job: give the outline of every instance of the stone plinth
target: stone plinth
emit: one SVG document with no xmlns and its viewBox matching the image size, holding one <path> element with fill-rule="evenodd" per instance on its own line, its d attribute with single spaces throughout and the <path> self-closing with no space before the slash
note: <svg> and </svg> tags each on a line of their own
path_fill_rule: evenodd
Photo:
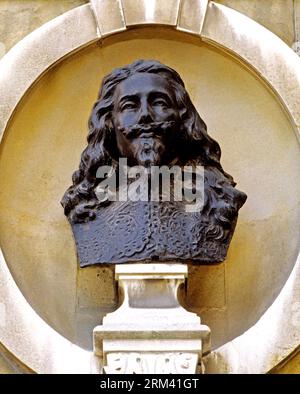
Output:
<svg viewBox="0 0 300 394">
<path fill-rule="evenodd" d="M 210 346 L 210 329 L 206 326 L 201 324 L 201 320 L 196 314 L 186 311 L 179 303 L 177 296 L 179 286 L 183 284 L 187 276 L 187 266 L 178 264 L 128 264 L 116 266 L 115 277 L 119 284 L 119 290 L 122 303 L 118 310 L 105 316 L 103 324 L 94 328 L 94 353 L 102 359 L 105 373 L 191 373 L 202 372 L 201 357 L 209 352 Z"/>
</svg>

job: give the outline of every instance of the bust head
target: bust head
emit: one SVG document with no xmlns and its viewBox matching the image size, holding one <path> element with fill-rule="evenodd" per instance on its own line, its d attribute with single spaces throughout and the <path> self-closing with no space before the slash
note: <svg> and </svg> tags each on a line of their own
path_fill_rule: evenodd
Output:
<svg viewBox="0 0 300 394">
<path fill-rule="evenodd" d="M 232 177 L 223 170 L 220 161 L 221 151 L 217 142 L 208 135 L 206 126 L 193 105 L 182 80 L 178 73 L 171 68 L 156 61 L 150 61 L 138 60 L 129 65 L 114 70 L 103 79 L 98 98 L 93 108 L 89 121 L 88 144 L 82 154 L 79 168 L 72 176 L 73 184 L 66 192 L 62 200 L 62 204 L 66 214 L 71 222 L 78 222 L 93 219 L 99 202 L 95 194 L 95 189 L 100 180 L 96 176 L 97 169 L 101 166 L 116 163 L 120 157 L 127 157 L 129 164 L 141 164 L 146 166 L 168 164 L 176 162 L 182 165 L 189 163 L 197 164 L 218 169 L 231 186 L 235 185 Z"/>
<path fill-rule="evenodd" d="M 181 134 L 182 134 L 178 128 L 180 124 L 179 109 L 176 101 L 174 89 L 168 84 L 168 80 L 164 77 L 158 74 L 144 73 L 139 72 L 119 83 L 114 93 L 114 106 L 112 112 L 112 122 L 115 133 L 117 149 L 120 156 L 128 158 L 128 165 L 141 165 L 145 166 L 158 165 L 168 165 L 179 155 L 178 151 Z"/>
</svg>

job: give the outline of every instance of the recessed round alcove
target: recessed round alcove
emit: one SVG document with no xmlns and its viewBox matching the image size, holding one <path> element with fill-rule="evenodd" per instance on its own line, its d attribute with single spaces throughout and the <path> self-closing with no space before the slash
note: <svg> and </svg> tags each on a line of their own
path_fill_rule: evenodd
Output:
<svg viewBox="0 0 300 394">
<path fill-rule="evenodd" d="M 300 183 L 298 179 L 300 161 L 298 137 L 300 124 L 300 82 L 299 59 L 280 39 L 250 19 L 213 1 L 196 0 L 191 8 L 189 0 L 166 2 L 157 0 L 150 11 L 147 3 L 118 0 L 112 4 L 104 0 L 94 0 L 89 4 L 79 7 L 49 22 L 17 44 L 0 62 L 0 131 L 3 135 L 0 153 L 1 190 L 0 195 L 0 240 L 2 251 L 0 269 L 1 326 L 0 341 L 8 356 L 22 371 L 22 367 L 38 372 L 100 372 L 92 352 L 92 330 L 106 314 L 117 308 L 118 300 L 113 267 L 103 266 L 79 269 L 71 229 L 60 205 L 60 199 L 71 182 L 71 175 L 78 166 L 80 155 L 86 144 L 87 122 L 103 76 L 113 69 L 139 58 L 156 59 L 176 69 L 182 77 L 194 104 L 207 124 L 209 134 L 221 144 L 223 168 L 237 181 L 237 188 L 247 193 L 248 199 L 240 212 L 238 222 L 225 263 L 212 266 L 190 265 L 187 286 L 180 294 L 184 307 L 199 314 L 212 331 L 213 352 L 204 359 L 208 372 L 266 372 L 286 359 L 298 348 L 300 339 L 294 307 L 299 299 L 299 253 Z"/>
<path fill-rule="evenodd" d="M 117 300 L 112 267 L 78 268 L 75 246 L 71 230 L 60 204 L 61 197 L 71 182 L 71 175 L 78 165 L 81 153 L 86 143 L 87 121 L 103 77 L 114 68 L 131 62 L 136 59 L 156 59 L 176 69 L 182 77 L 194 104 L 207 124 L 209 134 L 219 142 L 222 150 L 222 164 L 225 170 L 233 175 L 239 189 L 247 193 L 249 199 L 240 211 L 238 223 L 225 263 L 214 266 L 190 266 L 188 286 L 183 296 L 186 308 L 200 315 L 203 323 L 211 327 L 213 348 L 222 345 L 241 334 L 254 325 L 276 298 L 294 266 L 299 250 L 298 224 L 300 220 L 300 182 L 298 178 L 300 167 L 300 150 L 293 125 L 279 100 L 263 80 L 240 60 L 231 56 L 226 52 L 181 33 L 150 27 L 119 34 L 103 41 L 101 45 L 94 43 L 62 60 L 46 71 L 25 95 L 15 110 L 6 129 L 1 147 L 0 240 L 8 267 L 19 288 L 34 310 L 53 328 L 74 343 L 86 349 L 92 349 L 92 331 L 104 315 L 117 307 Z"/>
</svg>

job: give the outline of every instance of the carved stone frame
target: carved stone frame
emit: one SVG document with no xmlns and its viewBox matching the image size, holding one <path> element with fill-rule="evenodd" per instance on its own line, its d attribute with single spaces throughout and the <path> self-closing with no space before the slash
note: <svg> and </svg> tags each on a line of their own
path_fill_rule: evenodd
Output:
<svg viewBox="0 0 300 394">
<path fill-rule="evenodd" d="M 123 32 L 131 28 L 163 26 L 176 31 L 187 33 L 230 54 L 264 81 L 281 103 L 288 115 L 298 138 L 300 125 L 300 60 L 296 54 L 275 35 L 252 20 L 231 9 L 211 1 L 203 0 L 156 0 L 149 6 L 150 2 L 134 0 L 91 0 L 91 3 L 74 9 L 47 23 L 23 39 L 0 60 L 0 96 L 6 99 L 0 103 L 0 135 L 2 136 L 15 109 L 21 99 L 31 86 L 52 66 L 71 54 L 91 44 L 114 34 Z M 14 365 L 22 371 L 33 371 L 39 373 L 95 373 L 99 371 L 92 352 L 86 351 L 61 336 L 41 319 L 26 300 L 14 281 L 2 255 L 0 255 L 0 297 L 4 306 L 3 314 L 5 319 L 5 328 L 0 330 L 1 350 Z M 300 263 L 298 259 L 290 276 L 278 297 L 257 323 L 242 335 L 211 353 L 205 361 L 207 372 L 256 373 L 266 373 L 291 356 L 300 346 L 300 331 L 298 326 L 292 322 L 295 315 L 294 305 L 300 300 Z"/>
</svg>

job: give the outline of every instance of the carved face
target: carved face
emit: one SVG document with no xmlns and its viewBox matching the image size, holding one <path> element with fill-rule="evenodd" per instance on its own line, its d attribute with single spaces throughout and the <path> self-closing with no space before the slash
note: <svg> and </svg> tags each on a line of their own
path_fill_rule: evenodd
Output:
<svg viewBox="0 0 300 394">
<path fill-rule="evenodd" d="M 147 73 L 138 73 L 119 83 L 117 87 L 114 96 L 114 107 L 112 113 L 112 119 L 115 130 L 117 146 L 119 151 L 120 157 L 126 157 L 130 165 L 144 165 L 142 166 L 169 164 L 176 156 L 176 151 L 179 123 L 179 114 L 173 90 L 168 84 L 166 79 L 158 75 Z"/>
</svg>

